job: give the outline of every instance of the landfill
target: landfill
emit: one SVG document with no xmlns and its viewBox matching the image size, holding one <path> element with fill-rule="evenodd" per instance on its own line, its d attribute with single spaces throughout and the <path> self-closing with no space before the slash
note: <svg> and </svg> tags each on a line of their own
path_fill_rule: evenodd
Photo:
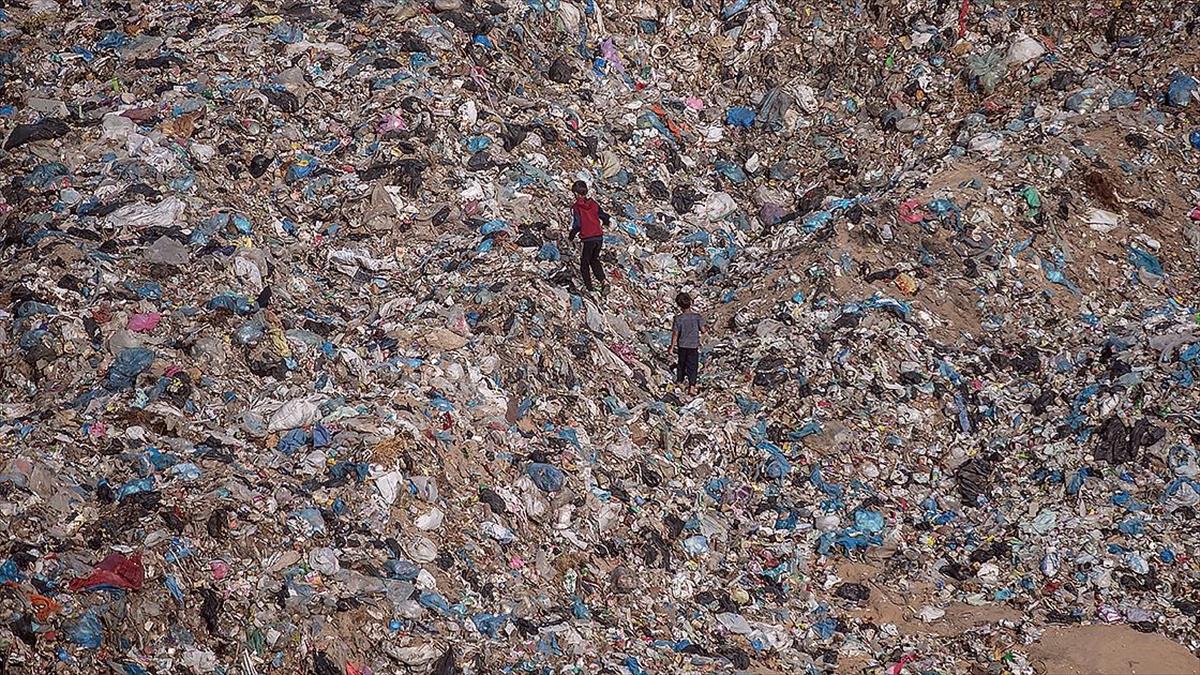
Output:
<svg viewBox="0 0 1200 675">
<path fill-rule="evenodd" d="M 1200 666 L 1200 60 L 1197 3 L 1160 1 L 784 0 L 195 0 L 191 2 L 2 0 L 0 25 L 0 673 L 254 674 L 531 673 L 1196 673 Z M 579 179 L 612 217 L 601 254 L 611 290 L 585 293 L 570 228 L 571 183 Z M 680 290 L 705 318 L 697 396 L 673 386 L 670 328 Z"/>
</svg>

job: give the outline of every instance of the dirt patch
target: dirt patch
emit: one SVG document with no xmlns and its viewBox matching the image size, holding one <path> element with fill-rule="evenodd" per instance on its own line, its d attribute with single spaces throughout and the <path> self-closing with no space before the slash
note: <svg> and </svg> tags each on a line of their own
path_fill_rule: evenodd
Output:
<svg viewBox="0 0 1200 675">
<path fill-rule="evenodd" d="M 956 635 L 972 628 L 992 625 L 1002 621 L 1020 621 L 1024 616 L 1022 612 L 1004 605 L 988 605 L 978 606 L 956 603 L 946 608 L 946 615 L 942 618 L 927 625 L 926 630 L 931 633 L 938 635 Z"/>
<path fill-rule="evenodd" d="M 1200 660 L 1181 645 L 1161 635 L 1141 633 L 1125 625 L 1048 627 L 1038 641 L 1024 648 L 1037 672 L 1042 675 L 1200 675 Z M 833 571 L 844 581 L 865 584 L 870 590 L 870 598 L 859 607 L 848 611 L 851 616 L 876 623 L 894 624 L 902 637 L 933 636 L 949 640 L 974 629 L 995 626 L 1001 622 L 1021 622 L 1025 614 L 1014 607 L 996 604 L 979 606 L 956 603 L 945 605 L 945 616 L 926 624 L 915 616 L 923 605 L 939 605 L 936 591 L 931 584 L 915 583 L 901 587 L 887 581 L 886 565 L 881 561 L 867 559 L 863 561 L 839 560 Z M 838 672 L 858 672 L 852 669 Z"/>
<path fill-rule="evenodd" d="M 949 162 L 945 169 L 928 177 L 928 186 L 916 196 L 922 204 L 942 196 L 947 192 L 957 200 L 961 198 L 962 187 L 974 180 L 979 180 L 978 190 L 981 195 L 988 188 L 987 167 L 983 163 L 964 160 Z"/>
<path fill-rule="evenodd" d="M 994 624 L 1001 621 L 1019 621 L 1023 616 L 1021 612 L 1006 606 L 998 605 L 973 606 L 956 602 L 946 607 L 945 616 L 933 622 L 926 623 L 915 617 L 922 607 L 929 604 L 936 605 L 935 590 L 930 583 L 913 583 L 904 588 L 888 583 L 879 583 L 884 571 L 882 565 L 843 560 L 836 568 L 836 572 L 842 580 L 865 584 L 872 592 L 862 609 L 850 611 L 850 615 L 877 623 L 893 623 L 902 635 L 925 635 L 954 636 L 976 627 Z"/>
<path fill-rule="evenodd" d="M 1047 629 L 1040 640 L 1029 647 L 1030 657 L 1040 673 L 1047 675 L 1119 675 L 1195 675 L 1200 672 L 1200 661 L 1184 647 L 1161 635 L 1141 633 L 1127 626 L 1113 625 L 1092 625 L 1094 626 L 1054 627 Z"/>
<path fill-rule="evenodd" d="M 977 293 L 963 280 L 951 280 L 946 284 L 947 288 L 943 289 L 927 286 L 918 292 L 915 298 L 914 308 L 926 310 L 940 322 L 929 331 L 935 339 L 950 344 L 957 344 L 964 339 L 964 332 L 978 337 L 982 332 L 979 313 L 974 303 Z"/>
</svg>

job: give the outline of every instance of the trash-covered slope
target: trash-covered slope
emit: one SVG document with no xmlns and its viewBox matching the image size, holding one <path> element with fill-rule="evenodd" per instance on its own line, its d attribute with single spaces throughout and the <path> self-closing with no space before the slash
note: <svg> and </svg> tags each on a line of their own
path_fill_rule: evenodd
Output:
<svg viewBox="0 0 1200 675">
<path fill-rule="evenodd" d="M 1183 3 L 837 2 L 390 1 L 130 3 L 7 0 L 0 5 L 0 261 L 0 583 L 0 672 L 332 673 L 1033 672 L 1072 664 L 1086 673 L 1100 654 L 1130 652 L 1128 662 L 1179 671 L 1197 651 L 1200 362 L 1200 129 L 1195 7 Z M 613 290 L 603 298 L 580 293 L 577 244 L 567 236 L 571 182 L 582 178 L 613 219 L 602 254 Z M 668 333 L 678 290 L 689 289 L 707 321 L 698 398 L 673 389 Z M 1062 651 L 1072 641 L 1104 640 L 1103 649 Z"/>
</svg>

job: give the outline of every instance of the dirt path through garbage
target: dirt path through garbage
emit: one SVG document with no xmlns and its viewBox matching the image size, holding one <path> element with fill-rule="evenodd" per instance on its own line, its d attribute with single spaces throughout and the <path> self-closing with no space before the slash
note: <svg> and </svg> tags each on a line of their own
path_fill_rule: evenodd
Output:
<svg viewBox="0 0 1200 675">
<path fill-rule="evenodd" d="M 1194 675 L 1200 672 L 1200 661 L 1184 647 L 1159 634 L 1144 634 L 1124 625 L 1092 625 L 1048 628 L 1038 642 L 1030 646 L 1029 651 L 1036 667 L 1047 675 Z"/>
</svg>

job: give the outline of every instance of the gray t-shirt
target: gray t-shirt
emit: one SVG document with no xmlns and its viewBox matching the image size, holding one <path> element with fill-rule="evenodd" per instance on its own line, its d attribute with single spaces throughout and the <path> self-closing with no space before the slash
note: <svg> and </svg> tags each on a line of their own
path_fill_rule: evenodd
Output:
<svg viewBox="0 0 1200 675">
<path fill-rule="evenodd" d="M 700 345 L 700 332 L 703 326 L 703 317 L 694 311 L 675 316 L 673 327 L 673 332 L 677 334 L 677 343 L 678 347 L 698 349 Z"/>
</svg>

